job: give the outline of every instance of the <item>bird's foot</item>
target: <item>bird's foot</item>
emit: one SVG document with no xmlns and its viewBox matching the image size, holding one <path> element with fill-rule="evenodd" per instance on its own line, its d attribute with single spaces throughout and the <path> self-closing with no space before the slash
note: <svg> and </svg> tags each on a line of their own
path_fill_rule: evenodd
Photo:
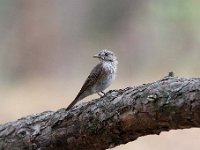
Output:
<svg viewBox="0 0 200 150">
<path fill-rule="evenodd" d="M 101 97 L 105 96 L 105 92 L 101 91 L 96 93 Z"/>
<path fill-rule="evenodd" d="M 101 92 L 104 96 L 106 93 L 102 91 Z"/>
</svg>

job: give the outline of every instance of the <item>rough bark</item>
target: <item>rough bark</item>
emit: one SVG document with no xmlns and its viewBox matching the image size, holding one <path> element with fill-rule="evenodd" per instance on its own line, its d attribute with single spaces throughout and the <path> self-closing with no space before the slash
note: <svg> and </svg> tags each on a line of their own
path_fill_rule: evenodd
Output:
<svg viewBox="0 0 200 150">
<path fill-rule="evenodd" d="M 183 129 L 195 127 L 200 127 L 200 78 L 193 78 L 189 79 L 173 77 L 166 77 L 164 79 L 151 83 L 136 87 L 130 87 L 123 89 L 109 91 L 104 97 L 85 103 L 77 105 L 68 112 L 63 109 L 61 109 L 55 112 L 49 111 L 41 113 L 42 114 L 32 115 L 0 126 L 0 150 L 24 150 L 28 149 L 51 150 L 82 149 L 91 150 L 98 149 L 96 150 L 109 148 L 135 140 L 139 137 L 152 134 L 159 134 L 163 131 L 168 131 L 172 129 Z"/>
</svg>

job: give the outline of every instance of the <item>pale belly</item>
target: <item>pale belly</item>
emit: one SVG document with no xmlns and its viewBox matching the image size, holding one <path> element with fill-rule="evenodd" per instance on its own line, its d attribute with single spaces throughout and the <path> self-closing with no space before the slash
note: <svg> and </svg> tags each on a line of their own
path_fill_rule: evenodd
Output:
<svg viewBox="0 0 200 150">
<path fill-rule="evenodd" d="M 102 64 L 104 69 L 107 71 L 104 71 L 108 73 L 106 73 L 106 77 L 99 82 L 98 83 L 95 87 L 94 86 L 93 92 L 99 92 L 103 91 L 108 87 L 109 87 L 115 78 L 116 72 L 116 67 L 115 67 L 116 65 L 109 62 L 105 62 Z"/>
<path fill-rule="evenodd" d="M 109 87 L 115 78 L 115 75 L 114 74 L 110 74 L 109 76 L 104 79 L 106 80 L 102 80 L 95 88 L 95 91 L 98 92 L 103 91 L 108 87 Z"/>
</svg>

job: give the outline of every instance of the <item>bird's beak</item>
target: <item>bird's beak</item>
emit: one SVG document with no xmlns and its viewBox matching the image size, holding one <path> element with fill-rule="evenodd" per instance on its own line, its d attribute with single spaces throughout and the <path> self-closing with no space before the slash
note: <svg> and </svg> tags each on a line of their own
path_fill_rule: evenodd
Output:
<svg viewBox="0 0 200 150">
<path fill-rule="evenodd" d="M 94 55 L 93 58 L 100 58 L 100 56 L 98 55 Z"/>
</svg>

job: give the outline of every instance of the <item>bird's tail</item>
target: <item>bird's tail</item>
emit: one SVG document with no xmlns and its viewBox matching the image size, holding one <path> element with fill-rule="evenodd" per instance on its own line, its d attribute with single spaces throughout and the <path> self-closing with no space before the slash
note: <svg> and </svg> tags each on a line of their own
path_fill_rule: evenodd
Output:
<svg viewBox="0 0 200 150">
<path fill-rule="evenodd" d="M 68 110 L 74 106 L 78 101 L 78 99 L 74 99 L 66 109 L 67 110 Z"/>
<path fill-rule="evenodd" d="M 66 109 L 67 110 L 68 110 L 74 106 L 77 102 L 84 98 L 82 94 L 79 93 L 76 97 L 69 105 Z"/>
</svg>

